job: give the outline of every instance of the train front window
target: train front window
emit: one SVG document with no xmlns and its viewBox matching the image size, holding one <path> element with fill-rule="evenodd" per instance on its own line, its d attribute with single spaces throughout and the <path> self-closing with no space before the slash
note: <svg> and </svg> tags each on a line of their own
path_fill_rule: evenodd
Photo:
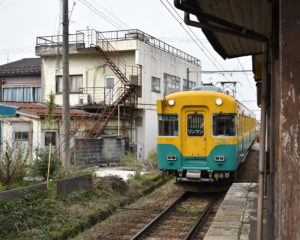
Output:
<svg viewBox="0 0 300 240">
<path fill-rule="evenodd" d="M 173 115 L 168 114 L 164 114 L 162 115 L 158 115 L 159 125 L 159 136 L 178 136 L 178 115 L 172 114 Z"/>
<path fill-rule="evenodd" d="M 236 114 L 214 114 L 213 117 L 213 135 L 216 136 L 234 136 L 236 135 L 236 131 L 235 122 Z"/>
<path fill-rule="evenodd" d="M 187 128 L 187 132 L 188 136 L 203 136 L 204 134 L 204 116 L 201 114 L 189 114 L 187 117 L 187 123 L 188 121 Z"/>
</svg>

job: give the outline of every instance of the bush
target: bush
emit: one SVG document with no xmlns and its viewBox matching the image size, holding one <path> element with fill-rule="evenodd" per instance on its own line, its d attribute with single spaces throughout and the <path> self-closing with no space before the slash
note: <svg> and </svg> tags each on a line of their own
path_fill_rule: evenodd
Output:
<svg viewBox="0 0 300 240">
<path fill-rule="evenodd" d="M 149 170 L 157 169 L 158 168 L 157 153 L 155 150 L 153 150 L 149 152 L 146 159 L 145 158 L 144 164 L 146 169 Z"/>
<path fill-rule="evenodd" d="M 34 176 L 42 176 L 45 178 L 47 178 L 48 167 L 49 155 L 49 149 L 47 148 L 43 148 L 45 149 L 39 148 L 41 149 L 36 149 L 36 158 L 34 161 L 32 168 L 32 172 Z M 58 160 L 55 154 L 52 153 L 51 156 L 50 167 L 49 176 L 51 177 L 57 171 L 58 167 Z"/>
<path fill-rule="evenodd" d="M 0 183 L 2 184 L 7 188 L 12 184 L 22 180 L 23 176 L 24 176 L 26 168 L 26 164 L 25 163 L 27 158 L 27 154 L 20 144 L 16 143 L 12 144 L 6 143 L 5 142 L 3 147 L 4 151 L 0 154 Z"/>
<path fill-rule="evenodd" d="M 136 159 L 132 153 L 127 153 L 129 154 L 124 155 L 120 162 L 122 166 L 135 167 L 139 167 L 141 166 L 141 162 L 140 162 Z"/>
</svg>

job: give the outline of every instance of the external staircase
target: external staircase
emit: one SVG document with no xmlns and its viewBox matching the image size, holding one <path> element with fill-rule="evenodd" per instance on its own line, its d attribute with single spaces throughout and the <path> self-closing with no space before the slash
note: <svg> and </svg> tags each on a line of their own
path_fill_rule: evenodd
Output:
<svg viewBox="0 0 300 240">
<path fill-rule="evenodd" d="M 95 123 L 86 137 L 89 138 L 96 138 L 100 137 L 107 125 L 109 121 L 114 115 L 118 109 L 118 105 L 123 104 L 130 98 L 135 96 L 135 92 L 138 85 L 137 82 L 134 82 L 128 79 L 127 75 L 128 73 L 126 63 L 108 40 L 106 40 L 99 32 L 97 35 L 97 44 L 94 48 L 103 58 L 105 62 L 115 74 L 118 80 L 115 84 L 114 91 L 111 93 L 107 93 L 105 97 L 105 102 L 102 110 L 100 115 L 95 119 Z M 132 76 L 139 76 L 139 74 L 136 75 L 131 72 Z"/>
</svg>

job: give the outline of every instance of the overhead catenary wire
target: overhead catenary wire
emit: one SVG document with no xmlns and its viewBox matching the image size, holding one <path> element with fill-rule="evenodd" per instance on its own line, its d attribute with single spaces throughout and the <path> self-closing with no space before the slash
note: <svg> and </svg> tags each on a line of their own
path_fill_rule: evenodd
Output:
<svg viewBox="0 0 300 240">
<path fill-rule="evenodd" d="M 246 79 L 250 87 L 250 88 L 254 94 L 256 94 L 251 84 L 249 79 L 248 78 L 247 74 L 246 74 L 243 66 L 238 58 L 236 58 L 240 66 L 244 72 L 244 74 L 246 77 Z"/>
<path fill-rule="evenodd" d="M 191 34 L 184 26 L 180 20 L 178 20 L 178 19 L 174 14 L 164 2 L 165 1 L 161 0 L 160 1 L 166 9 L 180 25 L 182 28 L 189 36 L 197 46 L 205 55 L 211 63 L 215 66 L 217 70 L 221 70 L 220 69 L 216 64 L 211 58 L 203 49 L 199 44 L 194 38 Z M 179 16 L 182 21 L 183 19 Z M 178 13 L 175 10 L 176 14 Z M 169 3 L 168 1 L 165 2 Z M 200 41 L 199 38 L 198 41 Z"/>
<path fill-rule="evenodd" d="M 225 70 L 225 69 L 212 54 L 211 55 L 208 48 L 207 50 L 207 48 L 197 36 L 191 28 L 191 27 L 187 25 L 184 23 L 185 25 L 189 30 L 192 34 L 198 41 L 202 46 L 202 48 L 200 46 L 200 49 L 204 52 L 203 48 L 208 52 L 211 57 L 215 62 L 211 62 L 214 63 L 212 64 L 217 63 L 221 69 Z M 178 17 L 184 22 L 184 18 L 183 20 L 182 18 L 171 3 L 167 0 L 166 2 L 167 2 L 170 7 L 171 5 L 171 7 Z M 160 0 L 161 2 L 163 1 L 161 0 Z"/>
<path fill-rule="evenodd" d="M 184 30 L 191 38 L 193 41 L 198 47 L 205 55 L 208 59 L 222 75 L 228 82 L 228 79 L 220 70 L 221 67 L 222 70 L 226 71 L 225 69 L 217 60 L 212 54 L 210 54 L 208 49 L 205 46 L 199 39 L 194 32 L 189 26 L 184 23 L 185 25 L 191 33 L 191 34 L 185 29 L 182 23 L 183 22 L 184 22 L 183 18 L 182 18 L 173 6 L 174 5 L 170 4 L 168 0 L 164 1 L 170 6 L 182 22 L 180 22 L 164 2 L 163 0 L 159 0 L 173 17 L 180 25 Z M 245 101 L 244 97 L 241 94 L 237 93 L 241 98 L 244 102 Z M 244 69 L 242 68 L 243 71 L 245 75 L 247 76 Z M 204 49 L 208 52 L 210 56 L 204 51 Z M 203 47 L 203 49 L 200 45 L 199 47 L 199 42 Z M 198 41 L 197 41 L 193 38 L 195 37 Z M 220 68 L 217 65 L 216 64 L 216 63 L 220 66 Z M 192 33 L 194 37 L 191 36 Z M 247 77 L 248 82 L 249 82 L 248 78 Z M 251 85 L 251 88 L 253 91 L 252 87 Z"/>
</svg>

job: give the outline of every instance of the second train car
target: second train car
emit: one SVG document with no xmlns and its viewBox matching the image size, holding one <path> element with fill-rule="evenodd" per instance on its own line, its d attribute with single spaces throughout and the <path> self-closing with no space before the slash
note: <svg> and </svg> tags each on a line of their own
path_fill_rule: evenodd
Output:
<svg viewBox="0 0 300 240">
<path fill-rule="evenodd" d="M 158 167 L 162 170 L 175 175 L 178 181 L 197 181 L 201 182 L 232 181 L 234 177 L 239 164 L 243 162 L 255 138 L 256 122 L 255 115 L 248 109 L 234 98 L 222 92 L 222 89 L 212 86 L 195 87 L 192 91 L 179 92 L 168 95 L 161 100 L 157 100 L 157 108 L 159 128 L 159 135 L 157 140 L 158 162 Z"/>
</svg>

